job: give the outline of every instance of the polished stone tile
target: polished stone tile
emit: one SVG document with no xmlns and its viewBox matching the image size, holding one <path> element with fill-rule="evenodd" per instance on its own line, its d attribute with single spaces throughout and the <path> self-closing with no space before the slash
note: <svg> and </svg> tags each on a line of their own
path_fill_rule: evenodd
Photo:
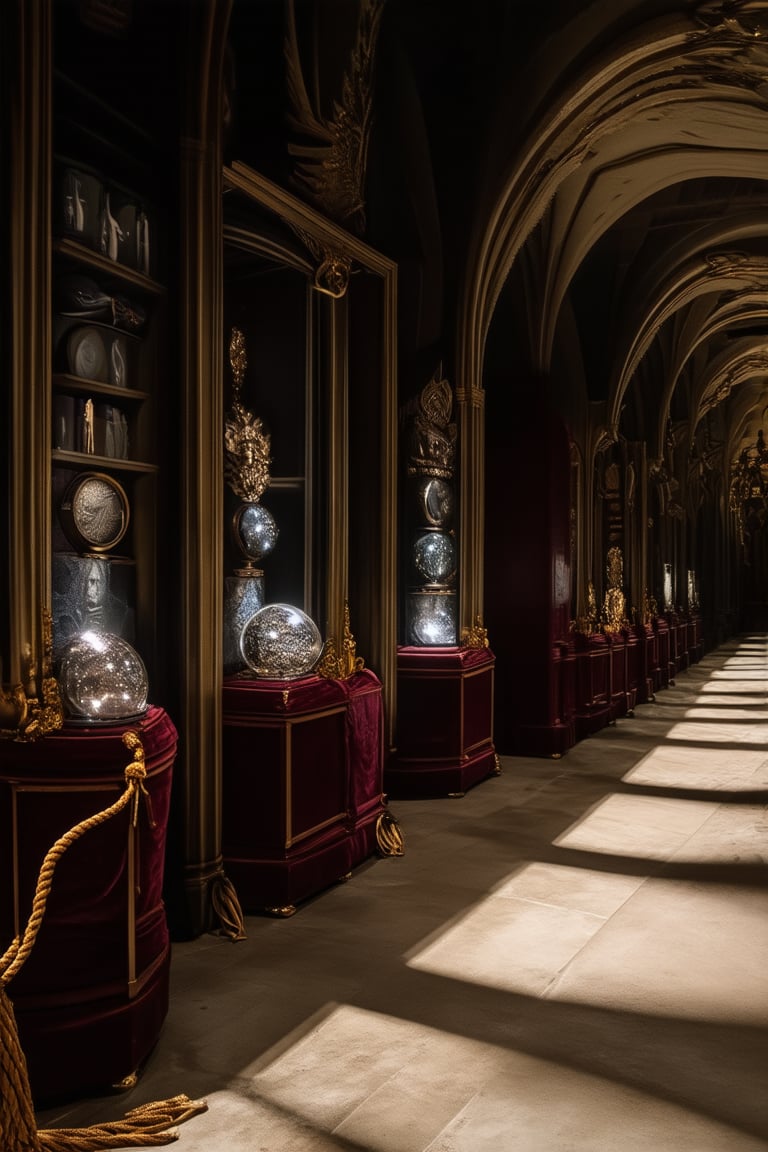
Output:
<svg viewBox="0 0 768 1152">
<path fill-rule="evenodd" d="M 768 952 L 768 891 L 716 884 L 650 879 L 622 907 L 558 977 L 549 991 L 550 996 L 651 1015 L 768 1025 L 768 970 L 764 962 Z"/>
</svg>

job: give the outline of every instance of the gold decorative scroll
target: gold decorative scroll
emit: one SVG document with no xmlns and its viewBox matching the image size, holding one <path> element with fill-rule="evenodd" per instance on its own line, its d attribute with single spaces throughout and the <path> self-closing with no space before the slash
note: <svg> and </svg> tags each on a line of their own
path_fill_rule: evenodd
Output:
<svg viewBox="0 0 768 1152">
<path fill-rule="evenodd" d="M 232 408 L 226 419 L 224 432 L 225 452 L 224 472 L 226 480 L 233 492 L 242 500 L 257 504 L 270 482 L 270 438 L 263 428 L 262 421 L 243 406 L 240 396 L 247 363 L 244 334 L 236 327 L 232 330 L 229 353 L 233 380 L 233 401 Z"/>
</svg>

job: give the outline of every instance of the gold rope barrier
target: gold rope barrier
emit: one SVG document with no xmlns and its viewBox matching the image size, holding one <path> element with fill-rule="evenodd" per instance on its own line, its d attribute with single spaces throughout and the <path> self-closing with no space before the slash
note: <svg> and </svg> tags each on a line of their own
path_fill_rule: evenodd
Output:
<svg viewBox="0 0 768 1152">
<path fill-rule="evenodd" d="M 45 856 L 37 882 L 31 914 L 23 935 L 15 938 L 0 960 L 0 1149 L 4 1152 L 96 1152 L 103 1149 L 133 1147 L 154 1147 L 169 1144 L 178 1138 L 178 1131 L 171 1126 L 207 1110 L 206 1101 L 194 1101 L 183 1095 L 138 1107 L 128 1112 L 122 1120 L 80 1129 L 37 1129 L 25 1057 L 21 1049 L 12 1004 L 4 988 L 21 968 L 31 951 L 42 921 L 55 867 L 64 852 L 87 831 L 109 820 L 129 805 L 133 806 L 132 823 L 137 826 L 139 801 L 144 795 L 150 821 L 154 825 L 149 796 L 144 783 L 146 772 L 143 746 L 137 731 L 128 731 L 123 736 L 123 743 L 133 751 L 133 761 L 125 768 L 126 789 L 119 799 L 107 809 L 82 821 L 58 839 Z"/>
</svg>

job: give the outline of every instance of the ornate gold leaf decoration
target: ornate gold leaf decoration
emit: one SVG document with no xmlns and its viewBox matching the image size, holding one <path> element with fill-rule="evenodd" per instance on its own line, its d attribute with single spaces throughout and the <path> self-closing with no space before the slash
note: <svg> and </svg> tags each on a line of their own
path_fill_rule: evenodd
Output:
<svg viewBox="0 0 768 1152">
<path fill-rule="evenodd" d="M 463 629 L 461 641 L 462 646 L 470 648 L 485 648 L 489 647 L 489 643 L 487 630 L 482 626 L 482 618 L 479 613 L 475 618 L 475 623 L 473 627 Z"/>
<path fill-rule="evenodd" d="M 365 665 L 363 658 L 356 655 L 356 643 L 350 629 L 350 616 L 348 603 L 345 601 L 343 633 L 341 652 L 337 651 L 335 638 L 329 637 L 326 641 L 317 671 L 320 676 L 330 679 L 347 679 L 357 672 L 362 671 Z"/>
<path fill-rule="evenodd" d="M 49 610 L 42 610 L 43 633 L 43 655 L 41 665 L 41 674 L 38 685 L 37 667 L 35 661 L 30 661 L 27 689 L 22 683 L 6 689 L 0 686 L 0 738 L 28 741 L 35 740 L 61 728 L 64 720 L 63 708 L 58 683 L 52 672 L 52 619 Z"/>
<path fill-rule="evenodd" d="M 359 235 L 365 232 L 365 212 L 364 189 L 372 112 L 372 85 L 376 46 L 384 0 L 360 0 L 356 36 L 348 67 L 342 78 L 340 96 L 332 101 L 332 114 L 324 118 L 319 106 L 313 107 L 309 97 L 301 62 L 296 31 L 294 3 L 288 3 L 287 31 L 285 45 L 288 94 L 291 109 L 287 122 L 296 137 L 287 147 L 296 161 L 293 181 L 298 191 L 329 217 Z"/>
<path fill-rule="evenodd" d="M 257 503 L 270 483 L 270 436 L 263 430 L 262 421 L 242 405 L 241 390 L 247 364 L 244 334 L 240 329 L 233 327 L 230 341 L 229 356 L 233 379 L 233 402 L 231 410 L 226 419 L 224 432 L 225 450 L 224 475 L 233 492 L 244 501 Z"/>
</svg>

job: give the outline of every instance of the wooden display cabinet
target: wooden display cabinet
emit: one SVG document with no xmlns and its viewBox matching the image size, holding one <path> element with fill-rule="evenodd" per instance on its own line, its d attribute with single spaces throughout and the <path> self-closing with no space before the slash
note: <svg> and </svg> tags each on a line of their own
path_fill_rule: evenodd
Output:
<svg viewBox="0 0 768 1152">
<path fill-rule="evenodd" d="M 376 821 L 383 812 L 381 683 L 371 672 L 361 672 L 346 680 L 334 680 L 312 675 L 289 681 L 227 677 L 223 688 L 223 789 L 222 838 L 225 867 L 245 911 L 287 916 L 294 914 L 297 904 L 349 875 L 352 868 L 374 852 Z"/>
<path fill-rule="evenodd" d="M 385 784 L 388 794 L 399 797 L 462 796 L 468 789 L 487 777 L 498 774 L 498 764 L 493 741 L 494 682 L 495 658 L 489 648 L 422 648 L 409 646 L 398 649 L 398 746 L 386 765 Z"/>
</svg>

